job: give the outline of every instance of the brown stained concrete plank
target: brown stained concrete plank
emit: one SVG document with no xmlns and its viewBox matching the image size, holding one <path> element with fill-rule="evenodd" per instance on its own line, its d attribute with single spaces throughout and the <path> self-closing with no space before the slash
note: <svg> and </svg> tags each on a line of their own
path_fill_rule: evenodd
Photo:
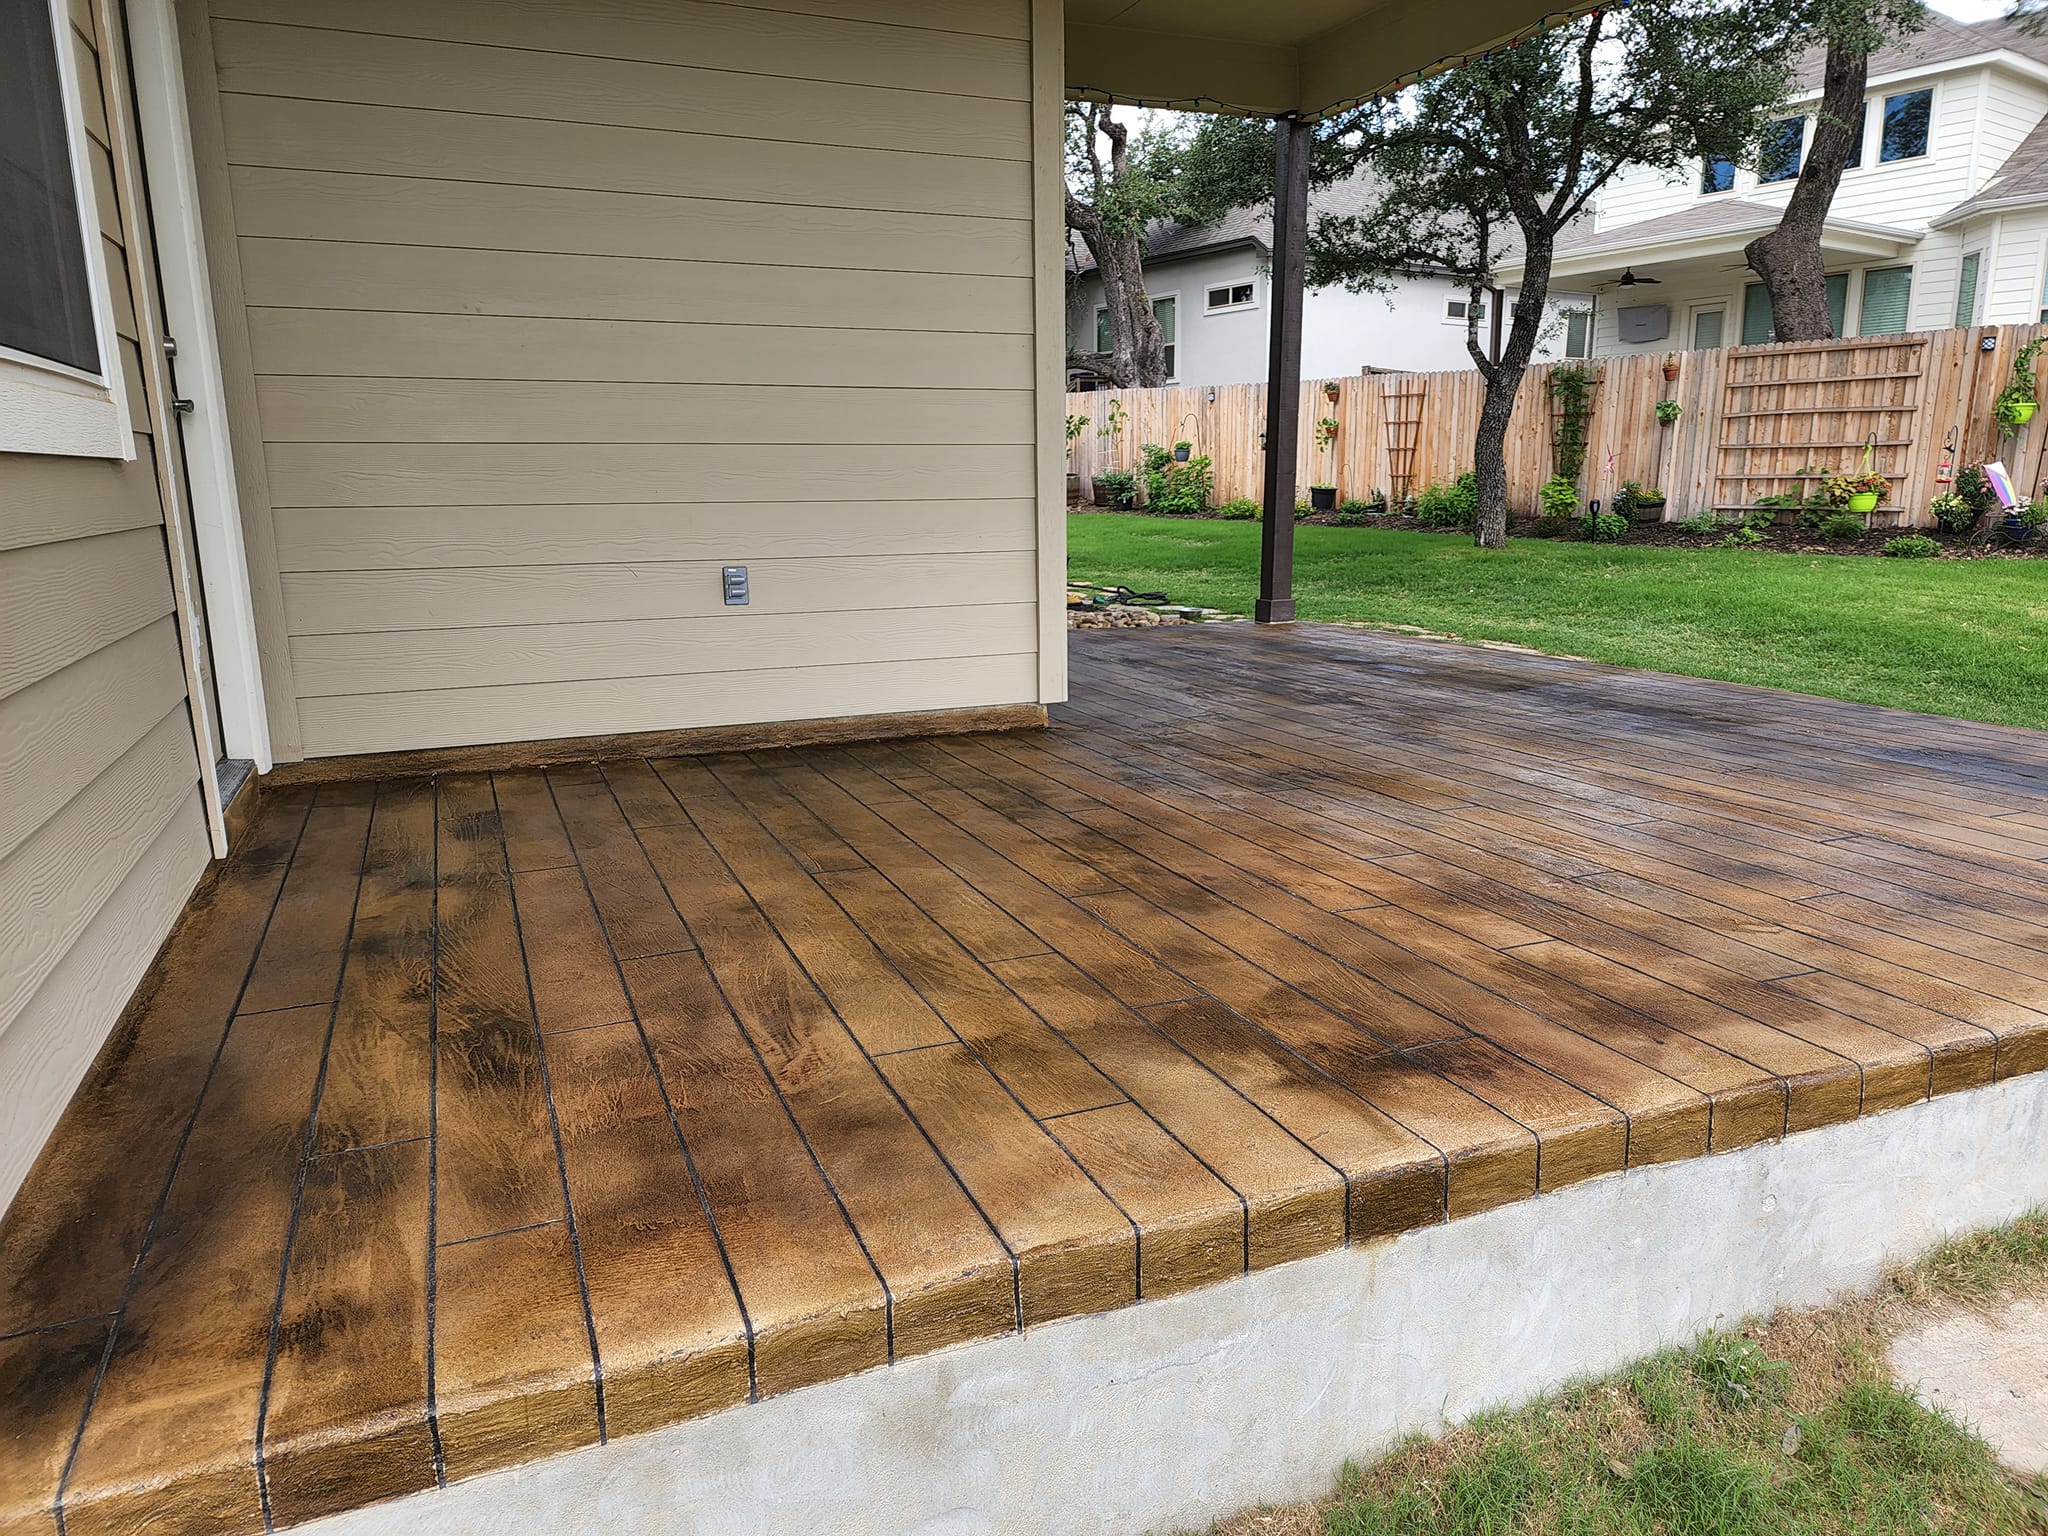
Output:
<svg viewBox="0 0 2048 1536">
<path fill-rule="evenodd" d="M 868 868 L 870 861 L 824 821 L 814 807 L 786 793 L 752 758 L 730 753 L 703 758 L 702 762 L 735 797 L 741 799 L 801 866 L 813 874 Z"/>
<path fill-rule="evenodd" d="M 489 779 L 475 775 L 444 777 L 440 782 L 437 837 L 440 880 L 438 903 L 436 1128 L 438 1151 L 436 1202 L 440 1241 L 453 1242 L 560 1218 L 564 1215 L 559 1172 L 519 933 Z"/>
<path fill-rule="evenodd" d="M 1628 1125 L 1624 1113 L 1500 1048 L 1489 1040 L 1474 1038 L 1402 1053 L 1410 1060 L 1440 1074 L 1525 1127 L 1538 1140 L 1537 1187 L 1546 1192 L 1620 1169 L 1625 1165 Z"/>
<path fill-rule="evenodd" d="M 1763 984 L 1768 989 L 1785 992 L 1849 1017 L 1863 1019 L 1918 1043 L 1930 1053 L 1930 1070 L 1926 1096 L 1935 1096 L 1994 1081 L 2000 1038 L 1990 1030 L 1942 1015 L 1823 971 L 1813 971 Z M 1866 1091 L 1866 1113 L 1876 1107 Z"/>
<path fill-rule="evenodd" d="M 1023 1325 L 1122 1306 L 1137 1298 L 1137 1250 L 1133 1225 L 1038 1124 L 1019 1107 L 963 1045 L 952 1045 L 883 1057 L 878 1065 L 969 1190 L 1017 1260 L 1017 1281 Z"/>
<path fill-rule="evenodd" d="M 1482 1002 L 1476 1012 L 1458 1015 L 1481 1035 L 1608 1102 L 1628 1116 L 1627 1158 L 1631 1167 L 1701 1155 L 1707 1151 L 1711 1102 L 1684 1078 L 1703 1056 L 1754 1076 L 1754 1071 L 1683 1036 L 1673 1037 L 1604 998 L 1597 998 L 1511 956 L 1502 956 L 1454 931 L 1392 904 L 1350 914 L 1357 924 L 1453 969 L 1502 998 L 1513 998 L 1520 1006 L 1510 1010 Z"/>
<path fill-rule="evenodd" d="M 100 1318 L 0 1340 L 0 1404 L 6 1405 L 5 1431 L 0 1431 L 0 1532 L 7 1536 L 56 1536 L 56 1491 L 112 1327 L 111 1319 Z"/>
<path fill-rule="evenodd" d="M 869 769 L 848 759 L 819 756 L 805 759 L 924 851 L 1026 927 L 1036 940 L 1031 953 L 1052 949 L 1066 955 L 1134 1008 L 1186 998 L 1198 989 L 1157 964 L 1146 953 L 1106 930 L 1086 912 L 996 850 Z"/>
<path fill-rule="evenodd" d="M 265 787 L 261 789 L 252 824 L 234 841 L 231 857 L 233 864 L 251 868 L 285 863 L 289 861 L 300 839 L 306 817 L 314 803 L 315 791 L 312 787 Z"/>
<path fill-rule="evenodd" d="M 425 1139 L 316 1157 L 308 1165 L 279 1317 L 277 1352 L 264 1422 L 264 1469 L 273 1519 L 283 1526 L 434 1486 L 436 1474 L 427 1400 L 430 1149 Z"/>
<path fill-rule="evenodd" d="M 542 1033 L 619 1023 L 631 1016 L 614 958 L 580 870 L 572 867 L 512 874 L 512 886 L 522 933 L 535 1014 Z"/>
<path fill-rule="evenodd" d="M 371 814 L 372 785 L 322 787 L 286 875 L 283 891 L 239 1006 L 241 1013 L 254 1013 L 334 1000 L 354 908 Z"/>
<path fill-rule="evenodd" d="M 607 1429 L 612 1436 L 661 1427 L 746 1400 L 749 1390 L 747 1331 L 720 1250 L 638 1026 L 630 1022 L 553 1036 L 545 1042 L 572 1206 L 576 1216 L 583 1274 L 605 1379 Z M 694 954 L 633 963 L 642 967 L 700 963 Z M 835 1375 L 859 1368 L 839 1358 Z M 757 1142 L 743 1145 L 757 1157 L 766 1150 Z"/>
<path fill-rule="evenodd" d="M 621 959 L 692 948 L 695 941 L 663 891 L 633 831 L 596 766 L 549 769 L 547 777 L 612 946 Z"/>
<path fill-rule="evenodd" d="M 314 1146 L 317 1153 L 426 1136 L 432 1128 L 431 1077 L 435 878 L 435 792 L 430 782 L 413 781 L 379 786 L 330 1046 Z"/>
<path fill-rule="evenodd" d="M 822 873 L 816 877 L 939 1013 L 952 1032 L 976 1050 L 1031 1115 L 1042 1118 L 1102 1107 L 1122 1101 L 1126 1094 L 1095 1067 L 881 875 L 872 870 Z"/>
<path fill-rule="evenodd" d="M 283 863 L 254 864 L 237 857 L 199 884 L 157 964 L 149 971 L 0 1224 L 0 1333 L 11 1333 L 115 1310 L 168 1177 L 178 1143 L 196 1107 L 283 878 Z"/>
<path fill-rule="evenodd" d="M 643 757 L 602 761 L 597 765 L 629 824 L 648 827 L 673 824 L 688 821 L 688 814 L 654 767 Z"/>
<path fill-rule="evenodd" d="M 1196 1156 L 1241 1195 L 1247 1206 L 1249 1267 L 1257 1268 L 1341 1246 L 1346 1231 L 1345 1176 L 1237 1089 L 1092 982 L 1060 956 L 1048 955 L 1001 962 L 992 969 L 1043 1017 L 1058 1020 L 1062 1032 Z"/>
<path fill-rule="evenodd" d="M 663 773 L 678 795 L 688 802 L 695 830 L 732 871 L 864 1049 L 873 1054 L 930 1045 L 957 1038 L 933 1008 L 880 952 L 875 942 L 701 765 L 679 759 L 664 765 Z"/>
<path fill-rule="evenodd" d="M 516 873 L 567 867 L 576 860 L 544 772 L 537 768 L 501 770 L 490 775 L 497 803 L 510 869 Z"/>
<path fill-rule="evenodd" d="M 668 825 L 645 833 L 654 866 L 702 942 L 704 962 L 834 1190 L 888 1290 L 895 1350 L 899 1358 L 1015 1327 L 1015 1292 L 1009 1256 L 969 1197 L 750 900 L 693 827 Z"/>
<path fill-rule="evenodd" d="M 797 808 L 821 821 L 830 833 L 913 897 L 979 959 L 991 961 L 1046 951 L 1046 944 L 993 899 L 970 884 L 946 861 L 923 848 L 828 777 L 789 754 L 747 759 L 754 776 L 723 775 L 752 801 L 764 798 Z"/>
<path fill-rule="evenodd" d="M 1062 1116 L 1047 1127 L 1136 1227 L 1140 1299 L 1154 1299 L 1220 1281 L 1246 1269 L 1246 1214 L 1243 1200 L 1133 1103 Z"/>
<path fill-rule="evenodd" d="M 256 1531 L 264 1524 L 256 1466 L 256 1432 L 280 1270 L 331 1005 L 319 1005 L 236 1018 L 138 1271 L 64 1493 L 66 1530 L 83 1536 L 128 1536 L 140 1529 Z"/>
<path fill-rule="evenodd" d="M 436 1252 L 436 1403 L 446 1476 L 449 1482 L 598 1442 L 599 1438 L 595 1369 L 568 1224 L 558 1221 L 443 1246 Z"/>
</svg>

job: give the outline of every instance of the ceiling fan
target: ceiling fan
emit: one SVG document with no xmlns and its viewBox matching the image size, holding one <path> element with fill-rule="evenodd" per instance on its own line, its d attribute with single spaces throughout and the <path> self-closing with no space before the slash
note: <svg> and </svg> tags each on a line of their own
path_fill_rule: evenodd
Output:
<svg viewBox="0 0 2048 1536">
<path fill-rule="evenodd" d="M 1661 280 L 1654 277 L 1637 277 L 1630 268 L 1625 270 L 1617 282 L 1617 286 L 1623 288 L 1629 288 L 1640 285 L 1656 285 L 1661 284 Z"/>
</svg>

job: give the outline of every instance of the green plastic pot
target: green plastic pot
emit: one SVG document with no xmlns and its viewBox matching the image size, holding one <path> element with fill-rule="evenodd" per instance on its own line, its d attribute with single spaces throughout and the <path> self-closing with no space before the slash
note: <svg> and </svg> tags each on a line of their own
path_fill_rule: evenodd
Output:
<svg viewBox="0 0 2048 1536">
<path fill-rule="evenodd" d="M 1847 501 L 1847 511 L 1857 514 L 1868 514 L 1876 510 L 1879 500 L 1878 494 L 1874 492 L 1866 492 L 1853 495 Z"/>
<path fill-rule="evenodd" d="M 2007 409 L 2009 423 L 2014 426 L 2025 426 L 2034 417 L 2039 403 L 2032 401 L 2013 402 Z"/>
</svg>

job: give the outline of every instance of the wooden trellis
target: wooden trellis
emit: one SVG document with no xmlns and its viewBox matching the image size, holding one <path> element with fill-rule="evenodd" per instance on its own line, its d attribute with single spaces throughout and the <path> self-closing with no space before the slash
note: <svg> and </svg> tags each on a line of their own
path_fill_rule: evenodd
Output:
<svg viewBox="0 0 2048 1536">
<path fill-rule="evenodd" d="M 1790 348 L 1740 349 L 1731 358 L 1723 384 L 1714 504 L 1722 509 L 1746 509 L 1761 497 L 1793 491 L 1808 493 L 1817 479 L 1829 473 L 1871 468 L 1893 480 L 1895 493 L 1908 474 L 1908 454 L 1917 442 L 1928 336 L 1839 340 Z"/>
<path fill-rule="evenodd" d="M 1427 398 L 1428 375 L 1402 374 L 1385 376 L 1381 383 L 1381 400 L 1389 495 L 1397 501 L 1412 493 L 1416 484 L 1415 466 L 1420 444 L 1423 413 Z"/>
</svg>

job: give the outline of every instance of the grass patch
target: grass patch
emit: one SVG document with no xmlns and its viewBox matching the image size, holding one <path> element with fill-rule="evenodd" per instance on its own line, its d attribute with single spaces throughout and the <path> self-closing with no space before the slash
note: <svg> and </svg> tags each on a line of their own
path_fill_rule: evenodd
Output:
<svg viewBox="0 0 2048 1536">
<path fill-rule="evenodd" d="M 1579 1382 L 1523 1408 L 1483 1415 L 1437 1439 L 1416 1438 L 1366 1466 L 1345 1468 L 1336 1497 L 1327 1503 L 1251 1513 L 1217 1526 L 1213 1536 L 1930 1536 L 2037 1536 L 2048 1529 L 2048 1501 L 1998 1466 L 1990 1450 L 1962 1425 L 1892 1384 L 1885 1366 L 1886 1345 L 1900 1329 L 1936 1305 L 1967 1304 L 2048 1283 L 2048 1213 L 2037 1212 L 2005 1227 L 1944 1244 L 1869 1295 L 1832 1308 L 1786 1314 L 1653 1356 L 1610 1378 Z"/>
<path fill-rule="evenodd" d="M 1775 687 L 1913 710 L 2039 728 L 2048 727 L 2048 562 L 2007 560 L 1906 561 L 1523 540 L 1500 552 L 1478 550 L 1462 535 L 1308 526 L 1296 530 L 1296 593 L 1302 618 L 1412 627 L 1636 667 Z M 1069 518 L 1069 569 L 1073 578 L 1168 590 L 1175 600 L 1248 613 L 1257 587 L 1259 524 L 1077 513 Z"/>
</svg>

